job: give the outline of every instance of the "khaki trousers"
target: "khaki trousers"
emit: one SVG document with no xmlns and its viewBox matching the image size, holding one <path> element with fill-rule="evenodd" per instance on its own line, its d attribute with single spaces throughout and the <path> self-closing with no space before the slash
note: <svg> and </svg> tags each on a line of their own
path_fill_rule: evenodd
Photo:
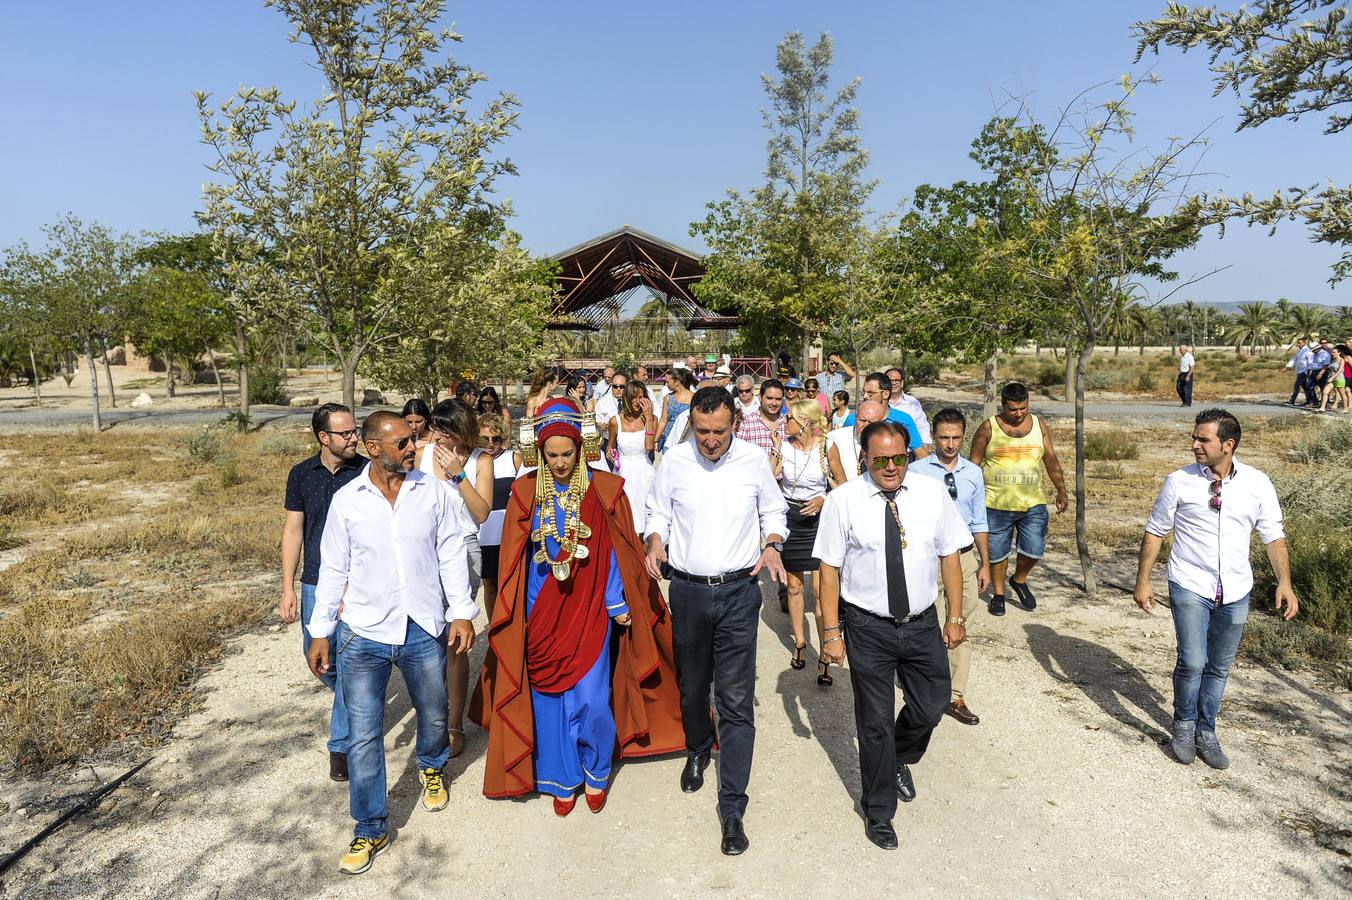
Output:
<svg viewBox="0 0 1352 900">
<path fill-rule="evenodd" d="M 973 616 L 980 606 L 977 582 L 979 564 L 976 549 L 960 553 L 963 582 L 963 606 L 961 614 L 968 620 L 966 625 L 968 638 L 949 652 L 949 660 L 953 699 L 964 699 L 972 650 L 971 637 Z M 950 613 L 949 608 L 940 573 L 939 580 L 939 597 L 943 614 L 939 621 L 941 631 Z"/>
</svg>

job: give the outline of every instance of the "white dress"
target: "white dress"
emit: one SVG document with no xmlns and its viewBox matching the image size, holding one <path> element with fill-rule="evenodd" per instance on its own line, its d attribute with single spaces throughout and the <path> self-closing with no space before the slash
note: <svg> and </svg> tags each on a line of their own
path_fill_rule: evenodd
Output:
<svg viewBox="0 0 1352 900">
<path fill-rule="evenodd" d="M 618 430 L 617 445 L 619 453 L 619 465 L 618 474 L 624 479 L 624 490 L 632 509 L 635 528 L 639 535 L 643 535 L 646 522 L 646 500 L 655 471 L 648 457 L 646 447 L 646 437 L 644 429 L 632 431 Z"/>
</svg>

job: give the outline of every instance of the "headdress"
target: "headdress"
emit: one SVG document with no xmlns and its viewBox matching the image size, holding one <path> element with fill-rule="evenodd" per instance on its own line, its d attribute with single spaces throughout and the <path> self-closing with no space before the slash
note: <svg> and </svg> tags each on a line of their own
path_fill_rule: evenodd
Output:
<svg viewBox="0 0 1352 900">
<path fill-rule="evenodd" d="M 554 577 L 561 582 L 570 578 L 572 561 L 587 559 L 589 548 L 581 543 L 591 536 L 591 529 L 581 519 L 580 510 L 588 485 L 587 463 L 599 459 L 598 438 L 594 421 L 583 414 L 571 398 L 551 398 L 537 407 L 536 416 L 524 422 L 519 434 L 523 463 L 537 466 L 535 506 L 539 510 L 540 528 L 532 532 L 531 540 L 537 544 L 534 563 L 549 563 Z M 580 449 L 567 491 L 560 498 L 554 489 L 554 479 L 539 457 L 538 447 L 553 436 L 562 436 L 571 440 Z M 550 557 L 545 538 L 552 537 L 559 543 L 562 555 L 557 559 Z M 564 524 L 561 530 L 556 527 L 554 509 L 556 498 L 564 513 Z"/>
</svg>

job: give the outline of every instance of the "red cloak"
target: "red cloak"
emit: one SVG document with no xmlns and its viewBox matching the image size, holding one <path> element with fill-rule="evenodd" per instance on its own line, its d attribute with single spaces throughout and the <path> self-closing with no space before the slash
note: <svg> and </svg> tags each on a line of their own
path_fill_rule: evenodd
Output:
<svg viewBox="0 0 1352 900">
<path fill-rule="evenodd" d="M 633 527 L 631 511 L 620 476 L 593 470 L 588 494 L 595 494 L 602 529 L 616 556 L 632 621 L 628 627 L 616 629 L 619 636 L 613 666 L 611 705 L 616 721 L 620 757 L 629 759 L 685 750 L 669 612 L 657 586 L 644 569 L 644 552 Z M 517 796 L 535 791 L 533 763 L 534 729 L 528 677 L 527 626 L 525 597 L 536 474 L 530 473 L 514 482 L 503 527 L 498 597 L 488 631 L 489 648 L 469 710 L 470 718 L 489 732 L 483 793 L 490 798 Z M 597 540 L 587 542 L 594 554 Z M 588 522 L 595 532 L 598 523 Z"/>
</svg>

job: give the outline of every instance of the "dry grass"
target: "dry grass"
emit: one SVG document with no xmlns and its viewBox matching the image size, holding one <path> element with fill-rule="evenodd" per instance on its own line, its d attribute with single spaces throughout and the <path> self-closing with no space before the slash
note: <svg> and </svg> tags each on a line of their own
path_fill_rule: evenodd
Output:
<svg viewBox="0 0 1352 900">
<path fill-rule="evenodd" d="M 200 432 L 164 431 L 43 436 L 44 454 L 63 462 L 27 484 L 12 464 L 0 470 L 0 544 L 42 541 L 43 547 L 4 571 L 0 584 L 0 765 L 46 768 L 128 739 L 153 744 L 173 722 L 173 713 L 196 673 L 216 658 L 226 638 L 263 619 L 275 602 L 271 582 L 279 554 L 281 490 L 289 466 L 305 452 L 304 439 L 273 435 L 263 450 L 258 436 L 229 433 L 213 439 L 212 462 L 190 457 L 186 439 Z M 32 437 L 0 437 L 0 458 L 21 453 Z M 283 447 L 299 449 L 295 457 L 282 453 Z"/>
</svg>

